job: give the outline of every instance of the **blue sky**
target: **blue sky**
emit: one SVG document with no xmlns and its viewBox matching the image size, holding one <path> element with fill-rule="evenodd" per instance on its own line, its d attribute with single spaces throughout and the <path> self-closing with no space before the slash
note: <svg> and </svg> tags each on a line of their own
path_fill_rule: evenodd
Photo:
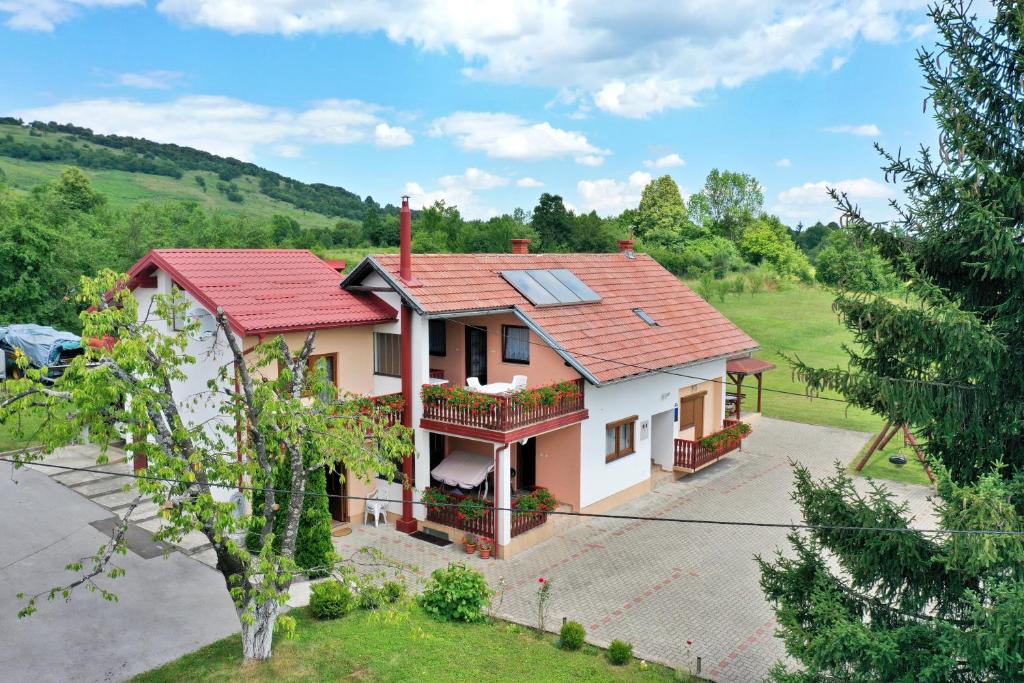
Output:
<svg viewBox="0 0 1024 683">
<path fill-rule="evenodd" d="M 934 127 L 921 108 L 922 85 L 913 53 L 935 37 L 918 0 L 752 0 L 607 3 L 596 0 L 527 0 L 500 4 L 383 0 L 0 0 L 0 112 L 183 144 L 249 160 L 301 180 L 334 183 L 386 203 L 410 192 L 415 206 L 443 197 L 472 218 L 534 205 L 542 191 L 561 194 L 574 209 L 610 214 L 635 205 L 648 177 L 670 172 L 685 192 L 697 191 L 713 167 L 749 172 L 764 184 L 766 207 L 791 224 L 835 217 L 825 186 L 845 188 L 872 216 L 887 218 L 886 199 L 899 191 L 883 184 L 873 140 L 893 150 L 934 144 Z"/>
</svg>

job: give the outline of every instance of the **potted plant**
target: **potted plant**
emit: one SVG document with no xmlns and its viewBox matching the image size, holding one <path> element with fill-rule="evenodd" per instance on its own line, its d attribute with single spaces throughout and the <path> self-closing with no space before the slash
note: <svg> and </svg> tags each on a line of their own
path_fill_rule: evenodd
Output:
<svg viewBox="0 0 1024 683">
<path fill-rule="evenodd" d="M 472 534 L 464 534 L 463 541 L 465 552 L 470 555 L 475 554 L 478 540 L 476 536 Z"/>
<path fill-rule="evenodd" d="M 481 540 L 479 544 L 480 556 L 483 559 L 489 559 L 492 551 L 493 546 L 489 541 L 485 540 Z"/>
</svg>

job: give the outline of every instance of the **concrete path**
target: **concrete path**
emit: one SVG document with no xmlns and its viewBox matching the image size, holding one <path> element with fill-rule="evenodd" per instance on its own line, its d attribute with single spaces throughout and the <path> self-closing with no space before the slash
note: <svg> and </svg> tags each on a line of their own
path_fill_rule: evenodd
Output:
<svg viewBox="0 0 1024 683">
<path fill-rule="evenodd" d="M 637 656 L 679 667 L 693 667 L 696 657 L 702 657 L 703 675 L 717 681 L 761 681 L 772 663 L 784 657 L 783 643 L 774 636 L 775 616 L 761 594 L 755 554 L 771 556 L 777 548 L 787 549 L 786 530 L 696 525 L 661 522 L 590 519 L 507 561 L 468 560 L 485 572 L 493 586 L 504 580 L 508 587 L 500 599 L 500 615 L 527 625 L 536 625 L 538 577 L 552 581 L 548 626 L 556 629 L 564 616 L 586 625 L 590 641 L 603 646 L 617 637 L 632 642 Z M 868 439 L 868 434 L 764 418 L 758 422 L 742 451 L 693 476 L 660 485 L 654 492 L 611 511 L 616 514 L 687 518 L 786 522 L 800 520 L 799 511 L 790 499 L 792 480 L 791 459 L 807 464 L 816 476 L 829 475 L 836 460 L 847 464 Z M 371 544 L 396 559 L 418 565 L 420 578 L 451 561 L 468 559 L 459 546 L 441 548 L 396 533 L 392 527 L 356 526 L 352 535 L 334 540 L 338 548 L 346 553 Z M 891 483 L 890 490 L 909 503 L 920 524 L 931 524 L 927 487 Z"/>
<path fill-rule="evenodd" d="M 111 518 L 111 511 L 38 471 L 24 469 L 12 473 L 10 464 L 0 464 L 0 680 L 18 682 L 77 681 L 120 681 L 165 663 L 238 630 L 238 619 L 219 573 L 173 550 L 166 560 L 139 527 L 129 542 L 136 550 L 116 560 L 127 571 L 125 577 L 102 584 L 119 595 L 118 603 L 106 602 L 98 595 L 79 588 L 67 604 L 59 597 L 51 603 L 41 599 L 38 613 L 19 621 L 15 614 L 22 604 L 15 594 L 46 591 L 75 577 L 62 568 L 69 562 L 92 555 L 108 538 L 91 524 Z M 109 495 L 99 489 L 91 490 L 97 496 Z"/>
</svg>

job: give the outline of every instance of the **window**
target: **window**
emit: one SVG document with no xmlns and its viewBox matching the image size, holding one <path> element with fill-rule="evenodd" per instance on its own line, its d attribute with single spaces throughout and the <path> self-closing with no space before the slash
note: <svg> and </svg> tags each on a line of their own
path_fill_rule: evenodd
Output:
<svg viewBox="0 0 1024 683">
<path fill-rule="evenodd" d="M 337 386 L 337 353 L 330 353 L 328 354 L 313 354 L 308 357 L 308 365 L 311 371 L 316 371 L 319 362 L 323 361 L 323 366 L 329 381 L 332 385 Z"/>
<path fill-rule="evenodd" d="M 635 423 L 639 416 L 633 416 L 606 425 L 606 463 L 631 454 L 635 452 L 634 441 Z"/>
<path fill-rule="evenodd" d="M 374 373 L 380 375 L 400 377 L 402 372 L 401 361 L 401 339 L 399 334 L 375 332 L 374 337 Z"/>
<path fill-rule="evenodd" d="M 446 356 L 446 320 L 429 320 L 429 353 L 433 356 Z"/>
<path fill-rule="evenodd" d="M 633 311 L 635 313 L 646 323 L 651 326 L 658 326 L 658 323 L 645 311 L 641 308 L 634 308 Z"/>
<path fill-rule="evenodd" d="M 530 345 L 529 328 L 520 326 L 502 325 L 502 354 L 504 362 L 511 363 L 530 364 Z"/>
</svg>

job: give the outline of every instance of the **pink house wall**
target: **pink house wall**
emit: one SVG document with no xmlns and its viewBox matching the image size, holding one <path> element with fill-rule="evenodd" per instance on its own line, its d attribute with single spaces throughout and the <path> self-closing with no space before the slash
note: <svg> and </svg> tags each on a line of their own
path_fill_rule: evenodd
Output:
<svg viewBox="0 0 1024 683">
<path fill-rule="evenodd" d="M 537 436 L 536 453 L 536 485 L 548 488 L 558 501 L 571 505 L 574 511 L 580 509 L 580 448 L 581 440 L 579 423 L 565 428 Z"/>
<path fill-rule="evenodd" d="M 527 375 L 529 387 L 540 386 L 562 381 L 576 379 L 581 377 L 574 369 L 566 365 L 563 359 L 542 341 L 534 332 L 530 331 L 530 364 L 507 363 L 502 360 L 502 325 L 525 326 L 515 315 L 502 313 L 493 315 L 467 317 L 446 321 L 446 356 L 429 356 L 431 369 L 442 370 L 446 379 L 454 385 L 465 385 L 466 326 L 486 328 L 488 352 L 488 382 L 511 382 L 513 376 L 519 374 Z"/>
</svg>

